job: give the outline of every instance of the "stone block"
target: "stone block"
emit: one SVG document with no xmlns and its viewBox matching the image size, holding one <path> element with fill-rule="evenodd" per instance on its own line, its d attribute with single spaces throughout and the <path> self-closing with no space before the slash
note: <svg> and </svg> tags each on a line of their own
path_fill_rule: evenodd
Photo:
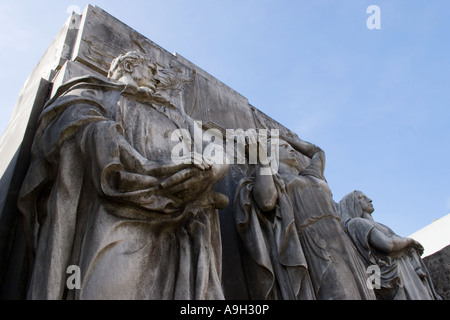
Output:
<svg viewBox="0 0 450 320">
<path fill-rule="evenodd" d="M 444 300 L 450 300 L 450 245 L 449 245 L 431 255 L 427 256 L 423 260 L 427 267 L 433 282 L 435 288 L 437 292 L 442 298 Z"/>
</svg>

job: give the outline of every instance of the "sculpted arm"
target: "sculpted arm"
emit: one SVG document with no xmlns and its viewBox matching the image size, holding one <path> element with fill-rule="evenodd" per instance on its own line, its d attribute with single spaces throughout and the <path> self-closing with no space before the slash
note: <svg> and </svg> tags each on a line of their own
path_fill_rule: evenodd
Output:
<svg viewBox="0 0 450 320">
<path fill-rule="evenodd" d="M 253 184 L 252 193 L 253 199 L 261 210 L 267 212 L 271 211 L 275 208 L 278 198 L 278 193 L 275 184 L 274 176 L 276 172 L 273 172 L 272 167 L 267 157 L 267 145 L 263 143 L 258 143 L 257 136 L 255 135 L 249 135 L 249 148 L 250 152 L 256 152 L 260 147 L 260 154 L 266 155 L 265 160 L 256 165 L 254 185 Z M 262 162 L 266 163 L 265 166 Z"/>
<path fill-rule="evenodd" d="M 316 145 L 306 141 L 304 141 L 297 137 L 294 138 L 285 136 L 287 137 L 280 137 L 287 142 L 296 150 L 307 157 L 311 158 L 311 164 L 315 166 L 320 172 L 323 175 L 325 168 L 325 153 L 321 148 Z"/>
<path fill-rule="evenodd" d="M 411 238 L 402 237 L 395 235 L 387 235 L 376 228 L 373 228 L 369 235 L 369 241 L 371 245 L 377 250 L 386 254 L 393 254 L 397 252 L 401 251 L 411 246 L 418 248 L 419 252 L 423 252 L 423 247 L 418 242 Z"/>
<path fill-rule="evenodd" d="M 278 198 L 278 194 L 277 190 L 275 186 L 274 177 L 273 175 L 262 175 L 260 166 L 256 171 L 255 180 L 253 190 L 253 197 L 255 201 L 258 205 L 262 211 L 271 211 L 275 208 Z"/>
<path fill-rule="evenodd" d="M 324 151 L 319 147 L 317 146 L 316 145 L 306 141 L 304 141 L 297 137 L 295 138 L 290 137 L 286 136 L 279 137 L 287 142 L 296 150 L 306 156 L 310 158 L 312 158 L 317 154 Z"/>
</svg>

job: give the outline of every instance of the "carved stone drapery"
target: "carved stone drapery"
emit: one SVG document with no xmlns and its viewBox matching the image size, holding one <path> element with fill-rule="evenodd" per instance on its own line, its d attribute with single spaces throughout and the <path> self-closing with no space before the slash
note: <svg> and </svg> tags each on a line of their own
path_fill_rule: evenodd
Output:
<svg viewBox="0 0 450 320">
<path fill-rule="evenodd" d="M 401 237 L 388 227 L 373 220 L 372 213 L 374 209 L 372 205 L 372 200 L 359 190 L 355 190 L 345 196 L 337 205 L 338 211 L 345 225 L 346 229 L 354 244 L 363 258 L 367 266 L 378 266 L 380 271 L 379 288 L 375 288 L 378 299 L 389 300 L 432 300 L 441 298 L 436 292 L 426 266 L 420 257 L 424 249 L 415 239 Z"/>
<path fill-rule="evenodd" d="M 111 64 L 120 69 L 120 75 L 112 71 L 110 80 L 90 76 L 74 79 L 60 88 L 56 95 L 49 101 L 41 115 L 32 150 L 32 162 L 21 191 L 18 205 L 22 212 L 33 267 L 27 298 L 36 299 L 224 299 L 221 283 L 221 243 L 217 208 L 223 208 L 227 203 L 227 198 L 213 190 L 213 185 L 225 175 L 228 166 L 206 163 L 194 164 L 190 162 L 176 164 L 171 161 L 171 152 L 175 142 L 171 142 L 171 132 L 181 128 L 189 130 L 193 120 L 158 93 L 158 85 L 167 74 L 161 75 L 150 58 L 138 53 L 127 53 Z M 70 290 L 66 287 L 67 269 L 69 265 L 79 266 L 81 273 L 81 289 Z M 173 185 L 163 189 L 162 182 L 171 177 Z M 181 171 L 185 179 L 179 179 Z"/>
</svg>

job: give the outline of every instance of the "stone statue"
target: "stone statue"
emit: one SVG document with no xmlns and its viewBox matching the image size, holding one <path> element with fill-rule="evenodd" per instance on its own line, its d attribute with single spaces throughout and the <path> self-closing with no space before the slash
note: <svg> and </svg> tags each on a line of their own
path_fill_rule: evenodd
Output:
<svg viewBox="0 0 450 320">
<path fill-rule="evenodd" d="M 376 280 L 374 286 L 378 299 L 389 300 L 426 300 L 441 299 L 435 291 L 427 269 L 420 256 L 423 252 L 423 246 L 413 239 L 399 236 L 386 226 L 373 220 L 372 213 L 374 209 L 371 199 L 360 191 L 355 190 L 344 197 L 337 205 L 338 210 L 348 233 L 363 258 L 367 266 L 378 266 L 380 271 L 379 288 L 376 288 Z"/>
<path fill-rule="evenodd" d="M 324 176 L 325 154 L 319 147 L 299 139 L 284 137 L 279 142 L 278 172 L 268 175 L 261 175 L 261 166 L 256 168 L 254 176 L 243 179 L 239 184 L 235 198 L 235 218 L 239 234 L 249 254 L 249 258 L 246 264 L 249 289 L 256 298 L 273 299 L 375 299 L 375 293 L 365 285 L 368 275 L 364 264 L 346 232 L 336 210 L 332 195 Z M 297 151 L 311 159 L 307 165 L 299 160 Z"/>
<path fill-rule="evenodd" d="M 32 266 L 28 292 L 28 299 L 224 299 L 221 278 L 221 245 L 218 210 L 228 205 L 228 197 L 213 190 L 213 185 L 226 174 L 228 166 L 214 163 L 195 152 L 178 156 L 184 161 L 172 162 L 174 141 L 170 137 L 176 129 L 192 130 L 193 120 L 164 97 L 159 88 L 172 82 L 166 77 L 174 72 L 161 72 L 161 68 L 149 57 L 139 52 L 130 52 L 116 58 L 112 63 L 107 79 L 89 76 L 74 79 L 59 88 L 56 94 L 46 105 L 40 117 L 38 129 L 32 149 L 32 161 L 21 190 L 18 205 L 22 213 Z M 66 286 L 69 265 L 80 269 L 80 287 L 72 290 Z"/>
</svg>

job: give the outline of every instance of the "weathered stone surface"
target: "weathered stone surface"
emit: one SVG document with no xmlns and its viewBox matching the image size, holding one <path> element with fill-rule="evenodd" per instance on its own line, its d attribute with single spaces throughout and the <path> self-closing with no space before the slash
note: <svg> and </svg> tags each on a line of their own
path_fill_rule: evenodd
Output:
<svg viewBox="0 0 450 320">
<path fill-rule="evenodd" d="M 421 258 L 424 249 L 420 243 L 413 239 L 399 236 L 388 227 L 375 221 L 372 216 L 374 209 L 371 199 L 359 190 L 354 190 L 345 196 L 337 205 L 338 210 L 344 225 L 354 244 L 363 258 L 367 268 L 376 267 L 380 270 L 379 288 L 374 289 L 378 298 L 384 300 L 441 300 L 435 289 L 426 266 Z"/>
<path fill-rule="evenodd" d="M 12 250 L 14 238 L 19 239 L 16 234 L 17 229 L 20 233 L 19 217 L 16 205 L 19 187 L 29 164 L 30 149 L 37 123 L 38 118 L 52 86 L 52 79 L 65 62 L 70 58 L 71 51 L 78 32 L 81 16 L 73 13 L 67 20 L 50 45 L 35 68 L 31 73 L 21 90 L 12 116 L 9 125 L 0 139 L 0 152 L 2 156 L 0 160 L 0 254 L 0 287 L 5 280 L 9 285 L 4 284 L 1 296 L 17 297 L 17 293 L 11 293 L 15 290 L 11 283 L 18 283 L 12 276 L 8 276 L 8 270 L 22 270 L 21 265 L 7 266 L 9 260 L 19 263 L 14 250 Z M 5 290 L 9 292 L 4 294 Z"/>
<path fill-rule="evenodd" d="M 62 66 L 55 75 L 52 81 L 52 89 L 50 94 L 48 98 L 51 99 L 56 93 L 60 86 L 61 86 L 69 81 L 74 78 L 89 75 L 94 75 L 98 77 L 106 79 L 101 73 L 97 73 L 85 66 L 85 65 L 68 60 Z"/>
<path fill-rule="evenodd" d="M 26 287 L 26 282 L 27 266 L 23 264 L 25 252 L 25 245 L 22 230 L 22 219 L 19 211 L 17 207 L 17 201 L 22 183 L 30 164 L 31 147 L 37 128 L 37 122 L 43 105 L 47 98 L 50 91 L 51 83 L 41 77 L 34 99 L 24 137 L 14 157 L 0 181 L 1 191 L 4 198 L 4 206 L 0 218 L 0 252 L 3 258 L 0 261 L 0 275 L 8 275 L 1 278 L 0 282 L 3 286 L 1 292 L 1 296 L 7 296 L 13 298 L 19 298 L 21 293 Z"/>
<path fill-rule="evenodd" d="M 248 254 L 244 261 L 251 299 L 265 299 L 308 300 L 312 299 L 327 300 L 376 300 L 374 290 L 366 285 L 367 274 L 363 260 L 353 246 L 352 241 L 343 228 L 329 188 L 324 176 L 325 164 L 325 152 L 315 145 L 301 140 L 280 140 L 279 145 L 278 167 L 272 174 L 263 174 L 267 167 L 256 165 L 254 175 L 244 178 L 239 182 L 235 198 L 234 207 L 236 226 Z M 301 153 L 312 160 L 306 165 L 297 159 L 296 152 Z"/>
<path fill-rule="evenodd" d="M 365 272 L 360 265 L 360 260 L 340 224 L 323 172 L 324 159 L 320 148 L 301 140 L 291 131 L 250 104 L 247 99 L 177 53 L 170 53 L 98 7 L 88 5 L 81 15 L 72 14 L 23 87 L 9 129 L 0 139 L 0 256 L 1 298 L 24 298 L 113 299 L 233 299 L 270 298 L 283 299 L 374 298 L 373 292 L 365 286 Z M 202 133 L 213 131 L 217 143 L 230 130 L 235 134 L 232 143 L 244 135 L 251 146 L 248 129 L 278 129 L 281 137 L 292 146 L 299 165 L 306 170 L 302 176 L 288 168 L 282 177 L 275 175 L 256 189 L 278 185 L 277 192 L 263 192 L 267 197 L 261 202 L 249 200 L 255 195 L 247 183 L 254 177 L 256 165 L 235 163 L 239 153 L 234 149 L 230 166 L 215 166 L 206 155 L 194 154 L 201 163 L 177 165 L 169 161 L 174 142 L 169 138 L 175 129 L 193 130 L 198 127 Z M 151 63 L 129 68 L 123 64 L 124 75 L 115 76 L 113 65 L 128 52 L 148 57 Z M 244 231 L 242 225 L 250 221 L 235 220 L 246 216 L 249 203 L 253 205 L 253 216 L 261 217 L 266 233 L 253 242 L 245 238 L 259 227 L 256 223 Z M 72 290 L 66 284 L 68 264 L 82 268 L 82 289 Z M 276 196 L 281 202 L 273 215 L 267 203 Z M 271 277 L 261 272 L 261 266 L 271 268 Z M 256 254 L 265 262 L 248 259 Z M 201 149 L 210 141 L 200 141 Z M 295 215 L 297 226 L 288 216 Z M 294 207 L 285 204 L 291 200 Z M 312 206 L 314 211 L 303 210 Z"/>
<path fill-rule="evenodd" d="M 21 260 L 24 255 L 23 235 L 16 205 L 18 192 L 29 161 L 32 138 L 37 126 L 37 119 L 46 101 L 54 97 L 58 89 L 75 77 L 91 75 L 105 79 L 112 60 L 120 54 L 134 50 L 150 55 L 161 68 L 170 69 L 177 73 L 181 85 L 166 96 L 172 104 L 182 108 L 191 118 L 202 121 L 204 129 L 215 128 L 224 133 L 225 129 L 278 128 L 281 134 L 295 136 L 291 131 L 267 116 L 249 104 L 247 99 L 180 55 L 168 52 L 96 6 L 88 5 L 81 16 L 74 14 L 70 17 L 36 67 L 25 84 L 19 97 L 13 117 L 8 129 L 0 139 L 1 161 L 0 199 L 1 239 L 1 253 L 4 258 L 1 263 L 0 276 L 4 284 L 3 297 L 24 297 L 23 275 L 12 270 L 23 270 L 24 264 Z M 228 207 L 220 210 L 220 226 L 223 239 L 223 267 L 225 296 L 229 298 L 248 298 L 247 288 L 243 274 L 237 234 L 234 224 L 232 208 Z M 215 186 L 218 191 L 233 197 L 237 181 L 246 175 L 246 169 L 239 165 L 232 164 L 226 177 Z M 22 144 L 23 149 L 19 155 L 18 147 L 24 141 L 23 136 L 26 128 L 30 128 L 31 133 L 26 143 Z M 47 81 L 50 91 L 37 91 L 42 77 Z"/>
<path fill-rule="evenodd" d="M 10 122 L 4 134 L 0 138 L 0 149 L 2 152 L 2 156 L 0 160 L 0 176 L 5 170 L 21 142 L 26 129 L 36 93 L 40 83 L 41 78 L 52 81 L 54 75 L 68 59 L 77 34 L 81 17 L 75 13 L 70 16 L 46 51 L 37 65 L 28 78 L 21 90 Z"/>
<path fill-rule="evenodd" d="M 436 290 L 443 300 L 450 300 L 450 245 L 422 259 L 426 265 L 428 269 L 433 282 L 434 286 Z"/>
<path fill-rule="evenodd" d="M 26 296 L 31 299 L 212 299 L 224 299 L 221 277 L 222 263 L 220 227 L 217 209 L 227 207 L 228 201 L 226 196 L 214 190 L 213 185 L 227 174 L 228 164 L 215 163 L 191 149 L 190 142 L 174 140 L 170 137 L 180 130 L 192 131 L 195 121 L 164 97 L 163 91 L 170 89 L 167 85 L 176 82 L 169 70 L 158 70 L 152 57 L 138 52 L 129 52 L 118 57 L 113 62 L 107 79 L 90 76 L 75 78 L 61 86 L 45 106 L 40 117 L 32 148 L 32 160 L 20 191 L 18 205 L 23 217 L 31 269 L 31 277 Z M 66 269 L 74 267 L 82 271 L 79 282 L 83 284 L 74 290 L 66 284 Z M 175 162 L 172 150 L 181 143 L 186 152 Z"/>
</svg>

